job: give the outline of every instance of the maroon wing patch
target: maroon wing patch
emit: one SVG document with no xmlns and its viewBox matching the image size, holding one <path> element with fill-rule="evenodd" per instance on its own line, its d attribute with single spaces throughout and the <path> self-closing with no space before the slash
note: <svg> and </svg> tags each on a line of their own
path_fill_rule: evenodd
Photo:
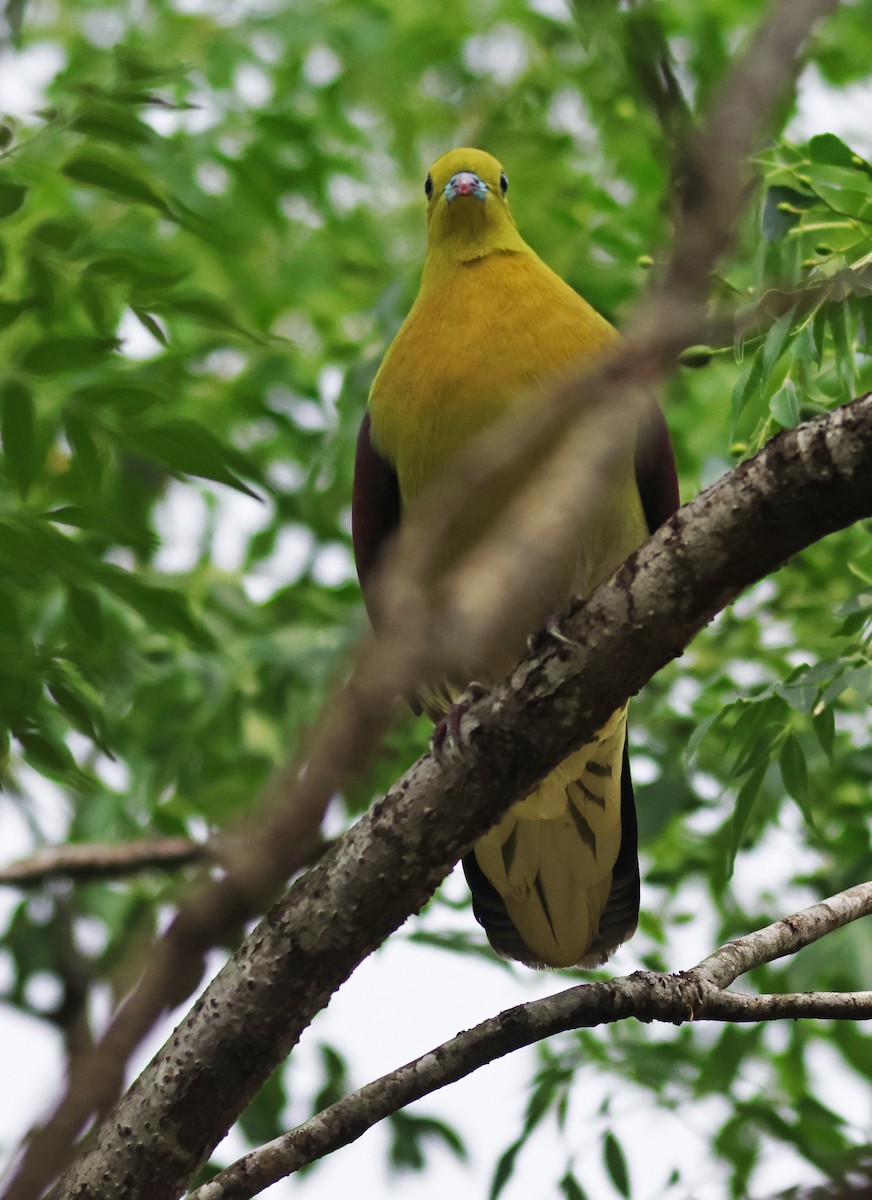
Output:
<svg viewBox="0 0 872 1200">
<path fill-rule="evenodd" d="M 367 602 L 367 589 L 385 542 L 399 525 L 401 508 L 398 478 L 392 466 L 372 444 L 370 426 L 370 417 L 367 412 L 362 421 L 357 442 L 352 499 L 352 539 L 357 572 Z"/>
<path fill-rule="evenodd" d="M 674 454 L 665 418 L 659 405 L 652 403 L 645 412 L 640 422 L 635 453 L 635 468 L 637 484 L 650 534 L 660 527 L 679 507 L 679 491 Z"/>
</svg>

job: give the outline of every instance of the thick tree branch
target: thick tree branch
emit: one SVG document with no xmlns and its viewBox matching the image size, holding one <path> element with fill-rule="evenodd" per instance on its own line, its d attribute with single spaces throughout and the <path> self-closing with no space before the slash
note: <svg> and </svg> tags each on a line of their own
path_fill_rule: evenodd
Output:
<svg viewBox="0 0 872 1200">
<path fill-rule="evenodd" d="M 167 869 L 181 867 L 210 857 L 209 845 L 183 837 L 167 837 L 122 843 L 101 843 L 71 844 L 41 849 L 32 855 L 0 869 L 0 885 L 28 888 L 39 886 L 51 878 L 63 877 L 81 880 L 119 877 L 154 869 Z"/>
<path fill-rule="evenodd" d="M 702 1020 L 752 1022 L 788 1018 L 867 1019 L 872 1016 L 872 992 L 848 994 L 756 995 L 729 993 L 722 989 L 753 968 L 793 953 L 846 924 L 872 913 L 872 882 L 858 886 L 724 946 L 693 969 L 676 975 L 642 972 L 604 983 L 584 984 L 545 999 L 513 1008 L 464 1032 L 404 1066 L 366 1085 L 291 1131 L 239 1159 L 191 1194 L 189 1200 L 248 1200 L 279 1179 L 357 1139 L 370 1127 L 403 1107 L 520 1048 L 569 1029 L 588 1028 L 630 1018 L 676 1024 Z"/>
<path fill-rule="evenodd" d="M 364 957 L 428 897 L 459 856 L 515 801 L 572 749 L 590 737 L 611 712 L 681 650 L 698 630 L 745 588 L 813 541 L 860 518 L 872 516 L 872 395 L 782 435 L 679 512 L 585 604 L 579 604 L 563 624 L 561 639 L 548 639 L 503 683 L 465 712 L 457 751 L 442 762 L 426 755 L 300 880 L 248 938 L 96 1136 L 93 1146 L 54 1193 L 59 1197 L 163 1200 L 174 1196 L 273 1069 L 280 1063 L 329 996 Z M 719 984 L 744 966 L 716 958 L 706 969 Z M 647 982 L 637 996 L 652 992 Z"/>
</svg>

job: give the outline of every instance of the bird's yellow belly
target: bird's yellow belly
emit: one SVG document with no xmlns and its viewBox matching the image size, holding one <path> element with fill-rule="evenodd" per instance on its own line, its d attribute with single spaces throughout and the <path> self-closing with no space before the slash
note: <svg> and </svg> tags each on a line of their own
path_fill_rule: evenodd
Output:
<svg viewBox="0 0 872 1200">
<path fill-rule="evenodd" d="M 520 370 L 517 350 L 525 348 L 519 328 L 489 333 L 486 355 L 471 339 L 468 322 L 443 320 L 438 341 L 428 341 L 412 315 L 392 347 L 369 398 L 372 428 L 377 447 L 396 468 L 404 508 L 417 498 L 479 434 L 514 411 L 520 416 L 542 401 L 547 376 L 538 341 L 526 346 L 525 363 L 533 362 L 533 369 Z M 553 614 L 565 608 L 573 595 L 585 596 L 601 584 L 648 535 L 633 468 L 634 431 L 628 430 L 628 453 L 579 536 L 576 553 L 567 559 L 556 585 L 553 578 L 528 604 L 525 623 L 485 662 L 469 663 L 467 677 L 455 679 L 449 693 L 474 678 L 484 683 L 493 683 L 510 671 L 524 651 L 526 638 Z M 519 490 L 536 482 L 522 479 L 524 467 L 520 466 L 509 481 L 491 487 L 464 506 L 458 520 L 452 554 L 458 559 L 467 553 L 491 522 L 517 500 Z M 567 341 L 555 353 L 558 368 L 586 359 L 577 346 Z M 531 490 L 528 501 L 535 503 L 535 490 Z M 557 469 L 566 469 L 566 463 L 556 463 Z M 442 565 L 451 567 L 450 555 Z"/>
</svg>

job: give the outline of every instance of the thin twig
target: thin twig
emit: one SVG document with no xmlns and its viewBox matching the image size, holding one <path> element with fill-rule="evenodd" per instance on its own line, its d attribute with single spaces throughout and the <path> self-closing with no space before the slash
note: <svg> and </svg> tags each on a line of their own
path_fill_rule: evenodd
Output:
<svg viewBox="0 0 872 1200">
<path fill-rule="evenodd" d="M 631 1018 L 675 1024 L 704 1020 L 752 1022 L 801 1017 L 851 1020 L 872 1018 L 872 991 L 849 994 L 751 995 L 724 992 L 723 988 L 753 968 L 794 953 L 840 927 L 872 913 L 872 883 L 864 883 L 763 929 L 728 943 L 691 970 L 676 975 L 642 972 L 604 983 L 583 984 L 553 996 L 513 1008 L 462 1033 L 402 1067 L 364 1086 L 289 1132 L 240 1158 L 190 1195 L 189 1200 L 249 1200 L 271 1184 L 360 1137 L 367 1129 L 410 1103 L 464 1077 L 480 1067 L 525 1046 L 570 1029 L 589 1028 Z"/>
<path fill-rule="evenodd" d="M 28 888 L 36 887 L 53 878 L 63 877 L 81 880 L 119 877 L 157 868 L 164 870 L 184 866 L 210 857 L 209 845 L 184 837 L 168 837 L 120 843 L 84 843 L 42 848 L 32 855 L 0 869 L 0 885 Z"/>
</svg>

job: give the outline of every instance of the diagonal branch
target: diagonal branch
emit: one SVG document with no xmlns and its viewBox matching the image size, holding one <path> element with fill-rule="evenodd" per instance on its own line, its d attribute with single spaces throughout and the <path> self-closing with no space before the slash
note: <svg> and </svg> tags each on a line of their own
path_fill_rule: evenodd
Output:
<svg viewBox="0 0 872 1200">
<path fill-rule="evenodd" d="M 788 1018 L 867 1019 L 872 1017 L 872 992 L 848 994 L 756 995 L 728 993 L 722 989 L 753 968 L 794 953 L 840 927 L 872 913 L 872 883 L 862 884 L 722 947 L 693 969 L 676 975 L 642 972 L 603 983 L 583 984 L 547 998 L 512 1008 L 467 1030 L 411 1062 L 361 1088 L 294 1129 L 240 1158 L 190 1195 L 189 1200 L 249 1200 L 271 1184 L 360 1137 L 369 1128 L 405 1106 L 518 1049 L 570 1029 L 589 1028 L 631 1018 L 677 1024 L 702 1020 L 753 1022 Z"/>
<path fill-rule="evenodd" d="M 597 728 L 743 589 L 816 539 L 872 513 L 872 395 L 781 435 L 675 515 L 612 579 L 565 619 L 559 639 L 543 638 L 539 651 L 526 657 L 508 680 L 471 706 L 462 718 L 456 752 L 440 761 L 427 754 L 279 902 L 241 947 L 101 1129 L 84 1155 L 54 1193 L 57 1197 L 171 1200 L 291 1047 L 329 996 L 372 949 L 424 902 L 461 854 L 515 801 Z M 719 959 L 707 968 L 720 985 L 740 972 Z M 651 988 L 640 984 L 635 995 L 650 997 Z"/>
</svg>

